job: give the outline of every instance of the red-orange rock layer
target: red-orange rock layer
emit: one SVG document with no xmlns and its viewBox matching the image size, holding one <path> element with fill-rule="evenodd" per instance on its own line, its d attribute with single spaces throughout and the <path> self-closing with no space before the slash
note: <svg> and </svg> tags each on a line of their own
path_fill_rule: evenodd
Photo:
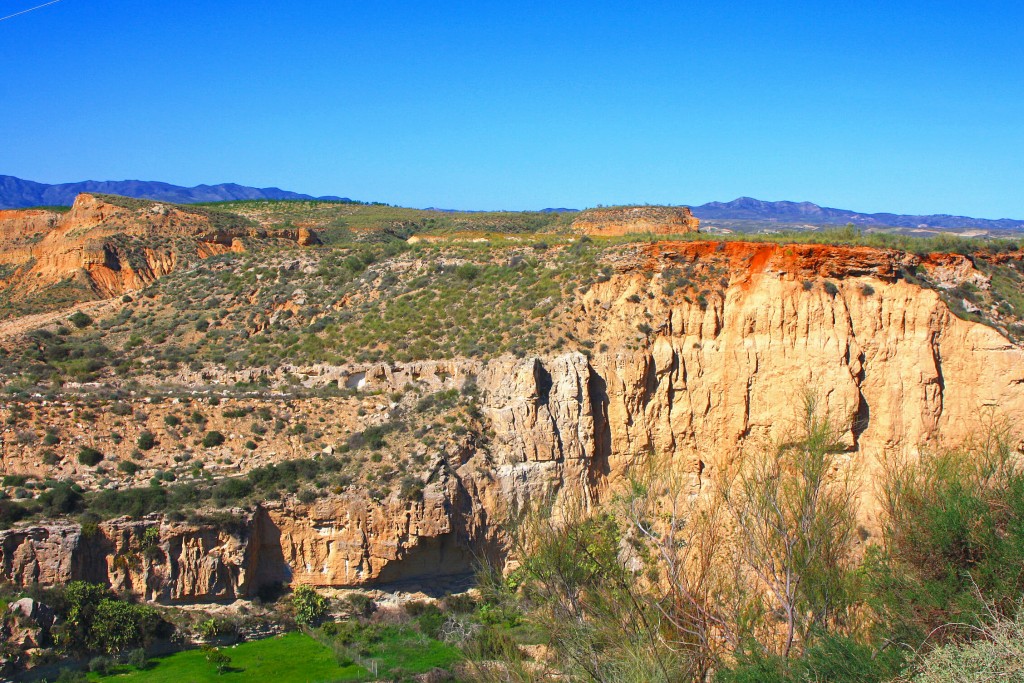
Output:
<svg viewBox="0 0 1024 683">
<path fill-rule="evenodd" d="M 643 246 L 643 269 L 659 271 L 674 264 L 682 265 L 706 261 L 725 262 L 734 276 L 740 274 L 748 277 L 768 271 L 786 273 L 796 277 L 837 277 L 867 275 L 888 279 L 896 277 L 901 268 L 917 265 L 921 260 L 914 255 L 894 250 L 869 247 L 854 247 L 808 244 L 783 244 L 733 241 L 696 241 L 692 242 L 661 242 Z"/>
</svg>

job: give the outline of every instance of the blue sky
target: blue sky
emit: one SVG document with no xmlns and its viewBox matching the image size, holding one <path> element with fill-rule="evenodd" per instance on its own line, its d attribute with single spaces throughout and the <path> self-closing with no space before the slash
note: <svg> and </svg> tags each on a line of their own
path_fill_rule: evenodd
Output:
<svg viewBox="0 0 1024 683">
<path fill-rule="evenodd" d="M 642 202 L 695 204 L 745 195 L 771 200 L 790 199 L 859 210 L 1024 218 L 1024 6 L 1009 2 L 545 2 L 304 2 L 64 0 L 0 24 L 0 173 L 46 182 L 143 178 L 182 184 L 233 182 L 416 206 L 517 209 Z M 33 6 L 42 0 L 0 0 L 0 16 Z"/>
</svg>

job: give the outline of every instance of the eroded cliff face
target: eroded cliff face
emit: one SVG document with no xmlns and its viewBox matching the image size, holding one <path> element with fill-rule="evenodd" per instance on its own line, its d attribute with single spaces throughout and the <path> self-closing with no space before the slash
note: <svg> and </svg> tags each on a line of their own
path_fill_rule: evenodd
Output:
<svg viewBox="0 0 1024 683">
<path fill-rule="evenodd" d="M 330 587 L 386 584 L 468 574 L 474 570 L 474 549 L 483 549 L 497 530 L 488 528 L 484 509 L 462 481 L 453 463 L 442 457 L 435 464 L 420 499 L 410 501 L 394 497 L 381 501 L 374 501 L 364 494 L 332 496 L 301 508 L 275 506 L 268 509 L 260 519 L 258 528 L 259 581 L 264 584 L 278 582 Z"/>
<path fill-rule="evenodd" d="M 76 579 L 100 583 L 164 604 L 220 602 L 256 596 L 264 586 L 303 584 L 325 587 L 347 587 L 434 580 L 446 576 L 464 576 L 474 570 L 476 560 L 496 541 L 496 529 L 488 528 L 486 514 L 473 490 L 465 487 L 447 462 L 439 461 L 419 500 L 371 500 L 366 494 L 329 496 L 312 505 L 258 507 L 253 511 L 235 510 L 207 521 L 173 522 L 155 514 L 138 520 L 120 518 L 84 530 L 77 524 L 48 524 L 0 532 L 0 579 L 19 585 L 60 585 Z"/>
<path fill-rule="evenodd" d="M 0 211 L 0 265 L 7 264 L 12 270 L 0 283 L 0 289 L 6 289 L 17 298 L 66 281 L 76 282 L 100 298 L 111 297 L 142 288 L 188 262 L 232 251 L 245 251 L 245 240 L 274 238 L 308 246 L 321 243 L 315 232 L 305 228 L 269 232 L 239 218 L 234 226 L 222 226 L 207 213 L 154 202 L 136 202 L 128 206 L 122 206 L 90 194 L 80 194 L 69 212 L 61 214 L 45 211 Z"/>
<path fill-rule="evenodd" d="M 696 471 L 734 453 L 753 438 L 781 438 L 794 427 L 802 396 L 809 391 L 844 429 L 846 443 L 866 465 L 891 452 L 912 452 L 939 439 L 960 440 L 976 427 L 979 410 L 990 405 L 1011 416 L 1024 409 L 1024 352 L 992 328 L 955 317 L 936 293 L 893 277 L 907 255 L 873 250 L 765 245 L 725 245 L 718 262 L 743 263 L 746 267 L 723 270 L 719 288 L 699 294 L 665 296 L 677 268 L 715 268 L 700 244 L 652 247 L 646 253 L 663 267 L 657 270 L 626 267 L 622 277 L 598 285 L 585 295 L 580 312 L 597 321 L 612 352 L 594 358 L 594 371 L 606 384 L 611 461 L 609 481 L 625 473 L 631 460 L 646 453 L 691 459 Z"/>
<path fill-rule="evenodd" d="M 52 211 L 28 209 L 30 210 L 0 210 L 0 229 L 5 245 L 8 249 L 27 246 L 38 240 L 55 227 L 60 215 Z"/>
<path fill-rule="evenodd" d="M 408 500 L 395 493 L 378 500 L 358 490 L 332 494 L 310 505 L 284 500 L 244 514 L 236 528 L 122 520 L 100 524 L 101 542 L 84 542 L 76 525 L 43 526 L 0 532 L 0 566 L 7 581 L 53 583 L 86 576 L 162 601 L 202 601 L 250 595 L 271 582 L 304 583 L 320 586 L 366 586 L 470 572 L 474 557 L 508 558 L 507 524 L 529 507 L 543 503 L 601 505 L 635 468 L 657 458 L 688 474 L 695 494 L 707 483 L 713 469 L 745 448 L 783 437 L 795 427 L 802 397 L 809 392 L 843 429 L 845 443 L 863 478 L 862 496 L 871 497 L 870 473 L 880 458 L 966 437 L 977 426 L 979 411 L 988 405 L 1011 417 L 1024 411 L 1024 352 L 992 328 L 955 317 L 936 292 L 912 284 L 900 275 L 908 268 L 940 269 L 952 283 L 979 275 L 959 259 L 862 248 L 696 242 L 629 247 L 608 257 L 615 274 L 582 293 L 569 313 L 579 337 L 593 339 L 593 351 L 540 358 L 511 358 L 321 368 L 309 376 L 363 390 L 392 391 L 418 381 L 433 389 L 463 387 L 469 379 L 477 387 L 479 411 L 488 429 L 487 439 L 467 438 L 456 447 L 433 452 L 421 499 Z M 862 505 L 869 526 L 872 505 Z"/>
</svg>

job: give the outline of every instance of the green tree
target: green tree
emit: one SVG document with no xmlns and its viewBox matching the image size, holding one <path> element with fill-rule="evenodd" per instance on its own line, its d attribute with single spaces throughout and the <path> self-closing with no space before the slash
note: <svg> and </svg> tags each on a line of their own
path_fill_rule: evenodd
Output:
<svg viewBox="0 0 1024 683">
<path fill-rule="evenodd" d="M 115 654 L 131 646 L 145 646 L 157 635 L 164 623 L 156 610 L 148 606 L 131 603 L 113 598 L 105 586 L 74 580 L 62 590 L 60 611 L 64 614 L 64 621 L 54 629 L 54 639 L 60 649 L 67 653 L 77 655 L 99 652 Z"/>
<path fill-rule="evenodd" d="M 292 603 L 295 610 L 296 620 L 299 624 L 311 626 L 319 622 L 326 614 L 329 604 L 326 598 L 317 593 L 315 589 L 307 585 L 300 585 L 295 588 L 292 597 Z"/>
<path fill-rule="evenodd" d="M 97 608 L 101 601 L 109 597 L 109 592 L 104 586 L 80 581 L 72 581 L 65 586 L 62 592 L 64 623 L 59 625 L 55 630 L 54 638 L 59 648 L 66 652 L 82 653 L 88 650 L 89 635 Z"/>
<path fill-rule="evenodd" d="M 114 599 L 104 599 L 97 605 L 89 632 L 88 647 L 94 651 L 104 651 L 111 654 L 118 653 L 127 648 L 147 644 L 152 638 L 161 620 L 158 614 L 153 608 Z"/>
</svg>

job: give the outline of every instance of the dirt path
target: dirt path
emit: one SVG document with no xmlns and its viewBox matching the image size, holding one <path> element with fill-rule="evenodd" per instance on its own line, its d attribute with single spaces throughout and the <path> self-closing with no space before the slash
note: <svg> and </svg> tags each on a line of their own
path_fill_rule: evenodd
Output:
<svg viewBox="0 0 1024 683">
<path fill-rule="evenodd" d="M 43 313 L 27 315 L 8 320 L 0 321 L 0 340 L 6 340 L 23 335 L 31 331 L 47 325 L 65 321 L 78 310 L 95 317 L 111 313 L 121 306 L 120 297 L 98 301 L 84 302 L 69 308 Z"/>
</svg>

